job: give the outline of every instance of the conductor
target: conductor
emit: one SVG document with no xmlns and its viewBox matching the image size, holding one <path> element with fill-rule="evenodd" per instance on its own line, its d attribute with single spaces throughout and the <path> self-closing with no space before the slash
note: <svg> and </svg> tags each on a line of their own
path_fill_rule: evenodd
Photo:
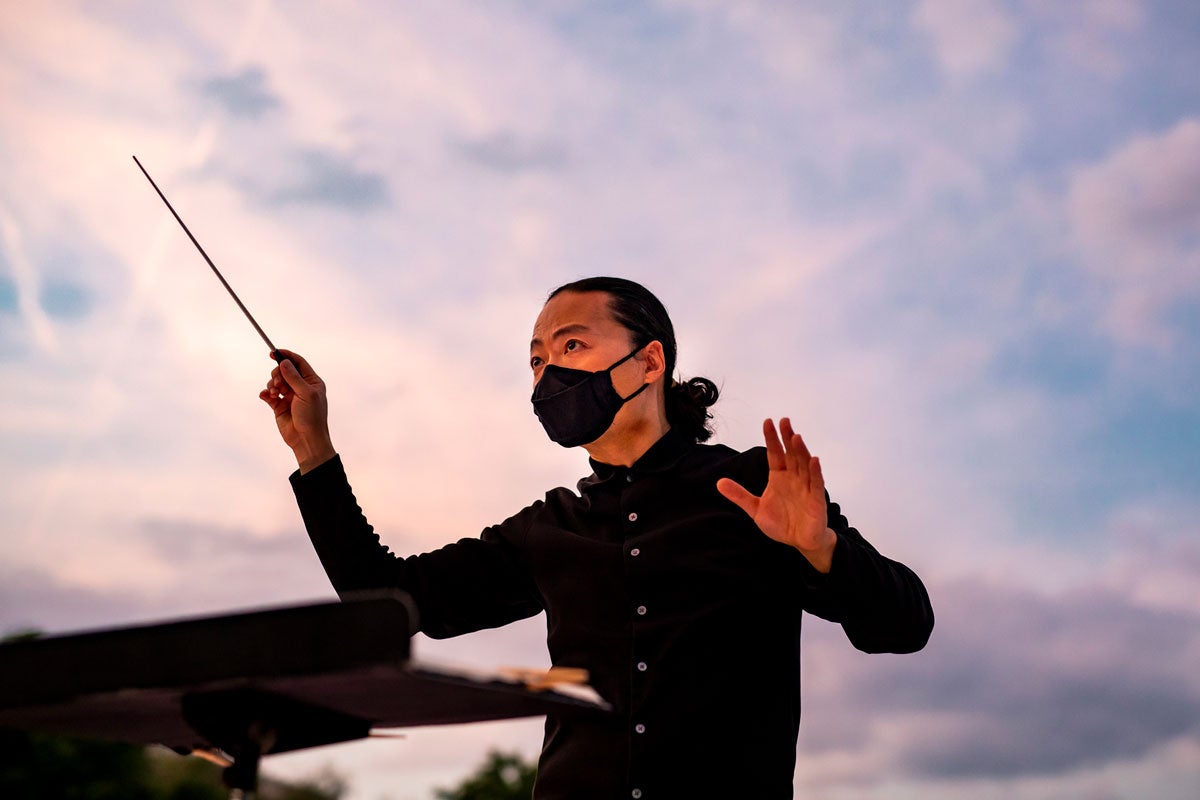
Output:
<svg viewBox="0 0 1200 800">
<path fill-rule="evenodd" d="M 304 358 L 287 350 L 261 394 L 300 467 L 290 478 L 309 537 L 338 594 L 373 588 L 400 588 L 414 597 L 424 634 L 441 639 L 546 613 L 548 650 L 554 665 L 588 669 L 595 689 L 614 706 L 613 715 L 548 715 L 534 794 L 535 799 L 792 798 L 800 706 L 800 632 L 804 611 L 841 625 L 852 645 L 862 651 L 905 653 L 923 648 L 934 624 L 927 591 L 912 570 L 877 553 L 827 495 L 821 468 L 787 418 L 763 423 L 765 445 L 744 452 L 706 443 L 718 387 L 705 378 L 674 380 L 677 350 L 673 327 L 663 304 L 643 286 L 625 279 L 600 277 L 573 282 L 551 292 L 534 325 L 530 349 L 534 410 L 551 440 L 565 447 L 584 447 L 593 470 L 572 489 L 560 487 L 483 532 L 428 553 L 400 558 L 383 546 L 356 502 L 328 429 L 325 384 Z"/>
</svg>

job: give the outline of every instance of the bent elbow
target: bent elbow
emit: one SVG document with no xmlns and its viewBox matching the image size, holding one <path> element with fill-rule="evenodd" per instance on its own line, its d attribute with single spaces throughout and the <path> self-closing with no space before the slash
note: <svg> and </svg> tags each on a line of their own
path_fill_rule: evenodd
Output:
<svg viewBox="0 0 1200 800">
<path fill-rule="evenodd" d="M 842 624 L 850 643 L 858 650 L 872 654 L 888 653 L 897 654 L 915 653 L 923 649 L 930 639 L 934 625 L 934 617 L 931 607 L 926 606 L 922 613 L 910 619 L 896 619 L 886 622 L 874 621 L 869 625 Z"/>
<path fill-rule="evenodd" d="M 918 629 L 911 632 L 909 636 L 901 640 L 896 648 L 886 651 L 891 653 L 902 654 L 914 653 L 923 649 L 927 644 L 931 636 L 935 624 L 931 613 L 928 620 Z"/>
</svg>

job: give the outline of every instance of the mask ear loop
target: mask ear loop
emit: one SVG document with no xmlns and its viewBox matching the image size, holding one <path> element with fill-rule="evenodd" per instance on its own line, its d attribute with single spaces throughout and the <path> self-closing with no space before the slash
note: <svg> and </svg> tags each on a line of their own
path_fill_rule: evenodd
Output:
<svg viewBox="0 0 1200 800">
<path fill-rule="evenodd" d="M 614 369 L 632 358 L 648 345 L 643 345 L 636 348 L 624 357 L 611 365 L 606 369 L 603 372 L 611 373 Z"/>
<path fill-rule="evenodd" d="M 644 383 L 644 384 L 627 397 L 621 399 L 623 404 L 631 400 L 644 391 L 651 383 Z"/>
<path fill-rule="evenodd" d="M 650 344 L 648 343 L 636 348 L 626 356 L 610 366 L 606 371 L 609 375 L 610 384 L 612 379 L 611 374 L 614 369 L 632 358 Z M 622 398 L 622 404 L 626 403 L 634 398 L 648 387 L 651 383 L 643 383 L 640 387 L 627 397 Z"/>
</svg>

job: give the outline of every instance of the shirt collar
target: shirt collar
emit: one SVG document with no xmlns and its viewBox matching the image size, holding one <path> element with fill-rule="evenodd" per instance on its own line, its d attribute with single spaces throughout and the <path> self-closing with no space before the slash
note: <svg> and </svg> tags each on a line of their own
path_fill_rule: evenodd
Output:
<svg viewBox="0 0 1200 800">
<path fill-rule="evenodd" d="M 671 428 L 656 442 L 630 467 L 616 466 L 589 459 L 593 474 L 580 481 L 579 486 L 581 490 L 604 483 L 614 478 L 628 475 L 639 476 L 665 469 L 673 465 L 695 443 L 694 439 L 680 432 L 675 428 Z"/>
</svg>

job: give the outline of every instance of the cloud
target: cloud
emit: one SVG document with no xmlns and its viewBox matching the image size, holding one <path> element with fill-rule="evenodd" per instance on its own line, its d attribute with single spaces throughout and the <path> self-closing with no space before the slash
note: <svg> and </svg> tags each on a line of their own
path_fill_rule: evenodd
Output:
<svg viewBox="0 0 1200 800">
<path fill-rule="evenodd" d="M 391 204 L 386 174 L 359 170 L 350 159 L 330 150 L 311 148 L 299 153 L 296 159 L 300 174 L 299 179 L 268 192 L 266 199 L 272 205 L 289 205 L 293 204 L 327 206 L 358 213 L 386 207 Z"/>
<path fill-rule="evenodd" d="M 561 143 L 546 139 L 542 140 L 525 138 L 512 131 L 504 130 L 487 136 L 459 141 L 454 144 L 455 150 L 470 161 L 490 169 L 505 173 L 545 170 L 550 171 L 561 169 L 567 162 L 567 150 Z"/>
<path fill-rule="evenodd" d="M 1109 591 L 1128 598 L 1130 602 L 1144 608 L 1154 608 L 1194 614 L 1200 613 L 1200 582 L 1195 577 L 1200 574 L 1200 499 L 1186 494 L 1172 494 L 1162 491 L 1119 508 L 1112 514 L 1109 526 L 1114 543 L 1114 553 L 1096 579 Z"/>
<path fill-rule="evenodd" d="M 18 307 L 18 295 L 15 283 L 5 276 L 0 276 L 0 313 L 11 313 L 16 311 Z"/>
<path fill-rule="evenodd" d="M 98 591 L 69 585 L 58 580 L 47 571 L 5 568 L 0 571 L 0 636 L 27 629 L 54 632 L 112 625 L 114 620 L 129 619 L 146 613 L 143 599 L 132 591 Z"/>
<path fill-rule="evenodd" d="M 16 291 L 17 307 L 28 328 L 33 340 L 41 351 L 52 353 L 58 351 L 59 341 L 56 329 L 41 301 L 42 290 L 39 270 L 27 254 L 21 229 L 15 217 L 5 207 L 0 207 L 0 254 L 10 266 Z"/>
<path fill-rule="evenodd" d="M 302 552 L 308 548 L 303 539 L 296 539 L 290 536 L 265 536 L 253 534 L 243 529 L 229 528 L 194 521 L 171 519 L 152 519 L 143 523 L 143 537 L 157 554 L 165 559 L 179 564 L 186 570 L 191 570 L 193 562 L 210 563 L 243 561 L 260 564 L 265 559 L 276 560 L 296 555 L 298 549 Z"/>
<path fill-rule="evenodd" d="M 72 282 L 53 281 L 42 287 L 39 294 L 41 304 L 50 317 L 68 320 L 77 320 L 87 315 L 93 303 L 93 298 L 88 290 Z"/>
<path fill-rule="evenodd" d="M 1146 134 L 1125 142 L 1101 161 L 1077 168 L 1070 177 L 1065 203 L 1074 245 L 1086 270 L 1108 290 L 1102 323 L 1109 334 L 1123 344 L 1168 347 L 1182 334 L 1171 314 L 1200 300 L 1200 191 L 1200 118 L 1183 119 L 1162 134 Z"/>
<path fill-rule="evenodd" d="M 121 553 L 117 560 L 92 559 L 91 572 L 125 572 L 123 578 L 115 581 L 60 568 L 10 565 L 0 571 L 0 632 L 26 628 L 56 631 L 98 627 L 113 627 L 138 622 L 334 598 L 333 592 L 305 535 L 299 530 L 268 537 L 246 530 L 189 520 L 154 519 L 143 522 L 139 534 L 118 543 Z"/>
<path fill-rule="evenodd" d="M 333 591 L 307 538 L 298 524 L 293 528 L 267 537 L 244 528 L 223 528 L 208 522 L 157 519 L 144 522 L 141 538 L 169 571 L 169 578 L 151 592 L 153 599 L 170 595 L 170 604 L 181 609 L 222 609 L 332 598 Z"/>
<path fill-rule="evenodd" d="M 229 76 L 216 76 L 201 83 L 200 90 L 202 94 L 213 99 L 231 115 L 252 120 L 258 119 L 271 110 L 281 107 L 282 103 L 278 95 L 270 90 L 266 72 L 261 66 L 248 66 Z"/>
<path fill-rule="evenodd" d="M 1049 59 L 1066 59 L 1094 74 L 1107 78 L 1114 78 L 1124 73 L 1129 64 L 1130 50 L 1126 37 L 1142 27 L 1145 15 L 1144 5 L 1136 0 L 1098 0 L 1089 3 L 1065 5 L 1031 2 L 1026 4 L 1030 12 L 1044 27 L 1041 44 Z"/>
<path fill-rule="evenodd" d="M 839 631 L 828 626 L 806 632 L 806 664 L 817 662 L 806 674 L 806 730 L 802 742 L 800 775 L 811 774 L 815 786 L 823 775 L 838 782 L 854 779 L 841 768 L 856 761 L 880 766 L 875 773 L 943 783 L 970 781 L 993 783 L 1043 776 L 1060 780 L 1097 765 L 1134 761 L 1183 739 L 1200 746 L 1200 678 L 1192 668 L 1200 654 L 1200 612 L 1142 606 L 1096 582 L 1053 596 L 1001 581 L 962 579 L 929 585 L 938 619 L 930 645 L 916 656 L 871 658 L 848 652 Z M 1190 577 L 1200 582 L 1200 567 Z M 826 731 L 826 716 L 836 720 Z"/>
<path fill-rule="evenodd" d="M 1093 589 L 1054 599 L 996 587 L 959 586 L 944 588 L 939 606 L 947 610 L 942 619 L 956 640 L 930 654 L 941 662 L 913 685 L 912 708 L 934 713 L 922 735 L 901 748 L 899 759 L 918 774 L 934 777 L 1007 777 L 1040 773 L 1062 773 L 1111 761 L 1135 758 L 1178 736 L 1200 736 L 1200 684 L 1187 666 L 1200 649 L 1200 620 L 1196 616 L 1134 607 L 1124 597 Z M 875 701 L 886 708 L 889 694 L 876 692 Z"/>
<path fill-rule="evenodd" d="M 956 81 L 968 80 L 986 72 L 996 71 L 1005 66 L 1009 55 L 1020 33 L 1015 20 L 1001 4 L 990 0 L 921 0 L 913 14 L 913 26 L 931 37 L 935 56 L 944 73 Z"/>
</svg>

